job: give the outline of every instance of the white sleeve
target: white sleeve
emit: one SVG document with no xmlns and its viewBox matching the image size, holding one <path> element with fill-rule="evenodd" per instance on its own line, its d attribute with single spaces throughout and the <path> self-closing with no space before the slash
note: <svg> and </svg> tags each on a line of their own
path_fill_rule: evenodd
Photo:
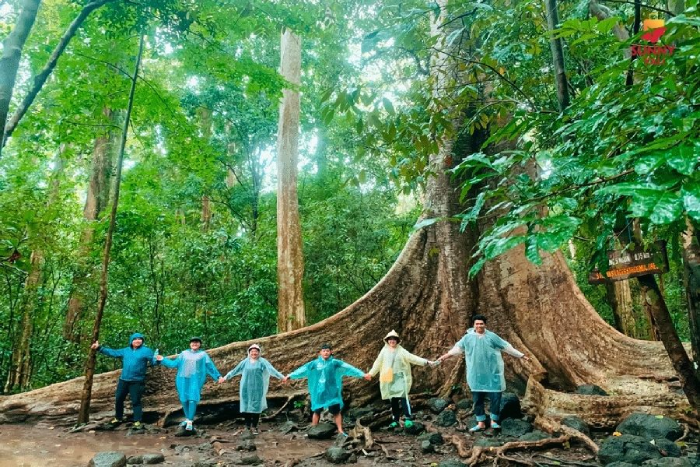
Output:
<svg viewBox="0 0 700 467">
<path fill-rule="evenodd" d="M 503 353 L 504 352 L 510 355 L 518 358 L 522 358 L 524 355 L 524 353 L 520 352 L 510 345 L 503 349 Z"/>
<path fill-rule="evenodd" d="M 449 352 L 448 350 L 448 355 L 460 355 L 464 353 L 464 351 L 462 347 L 458 343 L 454 345 L 454 346 Z"/>
</svg>

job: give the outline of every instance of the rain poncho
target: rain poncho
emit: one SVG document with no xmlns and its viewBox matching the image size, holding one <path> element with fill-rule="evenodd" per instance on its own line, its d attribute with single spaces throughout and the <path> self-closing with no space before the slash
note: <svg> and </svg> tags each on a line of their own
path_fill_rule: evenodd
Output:
<svg viewBox="0 0 700 467">
<path fill-rule="evenodd" d="M 270 375 L 282 380 L 285 376 L 277 370 L 265 359 L 260 356 L 256 361 L 248 357 L 242 361 L 232 370 L 226 374 L 225 379 L 228 380 L 238 375 L 242 374 L 240 386 L 240 413 L 260 413 L 267 408 L 266 396 L 268 391 Z"/>
<path fill-rule="evenodd" d="M 387 344 L 380 352 L 372 367 L 368 373 L 372 376 L 387 374 L 389 368 L 393 374 L 391 380 L 386 382 L 380 375 L 380 388 L 382 399 L 390 399 L 394 397 L 403 398 L 408 396 L 412 385 L 411 364 L 423 366 L 427 364 L 429 360 L 413 355 L 398 344 L 394 350 Z"/>
<path fill-rule="evenodd" d="M 343 404 L 342 394 L 342 380 L 343 376 L 357 377 L 360 378 L 364 376 L 363 372 L 355 367 L 340 360 L 336 360 L 332 356 L 325 360 L 320 355 L 317 359 L 313 360 L 293 371 L 289 376 L 292 379 L 299 379 L 308 378 L 308 387 L 311 399 L 311 411 L 323 408 L 327 408 L 332 405 L 339 404 L 342 409 Z"/>
<path fill-rule="evenodd" d="M 122 359 L 123 367 L 120 379 L 129 382 L 144 381 L 148 364 L 154 364 L 154 351 L 144 345 L 136 349 L 132 348 L 132 344 L 135 339 L 142 339 L 145 345 L 145 340 L 143 335 L 139 333 L 135 333 L 130 336 L 129 346 L 119 349 L 113 349 L 101 346 L 98 349 L 99 352 L 110 357 Z"/>
<path fill-rule="evenodd" d="M 220 377 L 220 373 L 216 368 L 208 354 L 202 350 L 193 351 L 188 349 L 182 352 L 174 359 L 169 359 L 165 358 L 160 362 L 165 366 L 171 368 L 177 368 L 176 385 L 180 400 L 183 404 L 188 401 L 192 401 L 199 402 L 200 398 L 201 389 L 205 382 L 207 374 L 215 380 Z"/>
<path fill-rule="evenodd" d="M 504 372 L 504 364 L 501 354 L 501 350 L 516 357 L 523 357 L 522 353 L 513 348 L 509 343 L 491 331 L 485 330 L 484 334 L 478 334 L 471 327 L 462 338 L 448 353 L 452 355 L 464 353 L 467 367 L 467 382 L 472 392 L 501 392 L 505 390 L 506 386 Z"/>
</svg>

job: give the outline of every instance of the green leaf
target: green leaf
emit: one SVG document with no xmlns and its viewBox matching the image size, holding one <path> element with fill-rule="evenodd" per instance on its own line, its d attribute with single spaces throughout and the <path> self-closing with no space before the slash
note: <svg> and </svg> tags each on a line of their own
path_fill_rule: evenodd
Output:
<svg viewBox="0 0 700 467">
<path fill-rule="evenodd" d="M 683 175 L 690 175 L 694 172 L 700 158 L 700 144 L 696 143 L 694 146 L 684 145 L 674 147 L 666 159 L 668 165 Z"/>
<path fill-rule="evenodd" d="M 542 260 L 540 256 L 539 251 L 537 234 L 528 236 L 525 245 L 525 254 L 527 259 L 534 264 L 538 266 L 542 264 Z"/>
<path fill-rule="evenodd" d="M 477 197 L 474 205 L 472 209 L 468 213 L 463 216 L 462 221 L 460 228 L 462 231 L 466 228 L 469 223 L 476 221 L 480 212 L 484 205 L 485 201 L 486 192 L 482 191 Z"/>
<path fill-rule="evenodd" d="M 681 198 L 677 194 L 668 192 L 664 190 L 645 189 L 637 191 L 632 197 L 632 202 L 629 209 L 634 217 L 648 217 L 652 223 L 660 225 L 667 224 L 674 222 L 681 218 L 683 207 Z"/>
<path fill-rule="evenodd" d="M 430 226 L 440 221 L 442 219 L 440 218 L 428 218 L 430 219 L 425 219 L 415 224 L 410 232 L 414 232 L 423 228 L 426 227 Z"/>
<path fill-rule="evenodd" d="M 383 98 L 382 101 L 384 107 L 389 114 L 393 115 L 395 114 L 395 110 L 393 105 L 391 101 L 387 98 Z"/>
<path fill-rule="evenodd" d="M 478 274 L 478 273 L 483 267 L 486 261 L 485 258 L 480 258 L 470 269 L 468 275 L 471 279 L 472 278 Z"/>
<path fill-rule="evenodd" d="M 681 194 L 683 202 L 683 205 L 689 217 L 690 217 L 697 222 L 700 222 L 700 182 L 690 182 L 682 186 L 681 190 Z"/>
</svg>

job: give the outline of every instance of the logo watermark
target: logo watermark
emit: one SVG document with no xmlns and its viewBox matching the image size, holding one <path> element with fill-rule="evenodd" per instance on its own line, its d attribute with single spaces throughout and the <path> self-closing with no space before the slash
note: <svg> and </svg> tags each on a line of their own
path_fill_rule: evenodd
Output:
<svg viewBox="0 0 700 467">
<path fill-rule="evenodd" d="M 661 65 L 665 63 L 666 57 L 670 57 L 673 54 L 676 47 L 673 45 L 665 45 L 658 43 L 667 30 L 664 19 L 645 19 L 643 23 L 643 30 L 646 31 L 641 37 L 650 44 L 633 44 L 631 47 L 631 53 L 633 57 L 638 57 L 643 60 L 645 65 Z"/>
</svg>

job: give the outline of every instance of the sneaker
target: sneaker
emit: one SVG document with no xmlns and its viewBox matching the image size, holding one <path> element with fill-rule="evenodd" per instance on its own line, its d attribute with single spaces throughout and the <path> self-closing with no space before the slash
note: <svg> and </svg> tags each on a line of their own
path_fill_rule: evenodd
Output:
<svg viewBox="0 0 700 467">
<path fill-rule="evenodd" d="M 115 426 L 120 424 L 123 423 L 123 420 L 115 417 L 115 418 L 110 421 L 109 424 Z"/>
<path fill-rule="evenodd" d="M 395 421 L 393 422 L 389 425 L 389 428 L 397 428 L 399 426 L 398 422 Z"/>
<path fill-rule="evenodd" d="M 132 428 L 135 430 L 139 430 L 144 429 L 144 428 L 143 424 L 139 421 L 137 421 L 133 424 Z"/>
<path fill-rule="evenodd" d="M 347 438 L 348 436 L 348 434 L 344 432 L 340 432 L 338 435 L 344 438 Z"/>
<path fill-rule="evenodd" d="M 185 430 L 188 431 L 193 431 L 193 425 L 192 421 L 187 421 L 186 423 Z"/>
<path fill-rule="evenodd" d="M 187 425 L 187 421 L 186 420 L 182 421 L 179 425 L 179 427 L 185 427 Z"/>
<path fill-rule="evenodd" d="M 483 427 L 482 427 L 477 424 L 477 425 L 469 429 L 469 432 L 478 432 L 483 431 L 487 428 Z"/>
<path fill-rule="evenodd" d="M 405 420 L 404 426 L 405 428 L 409 428 L 413 427 L 414 423 L 413 424 L 412 420 Z"/>
<path fill-rule="evenodd" d="M 496 421 L 492 421 L 491 424 L 491 428 L 494 429 L 500 429 L 501 427 Z"/>
<path fill-rule="evenodd" d="M 259 428 L 256 427 L 252 428 L 252 432 L 254 435 L 258 435 L 259 433 L 258 429 Z"/>
</svg>

